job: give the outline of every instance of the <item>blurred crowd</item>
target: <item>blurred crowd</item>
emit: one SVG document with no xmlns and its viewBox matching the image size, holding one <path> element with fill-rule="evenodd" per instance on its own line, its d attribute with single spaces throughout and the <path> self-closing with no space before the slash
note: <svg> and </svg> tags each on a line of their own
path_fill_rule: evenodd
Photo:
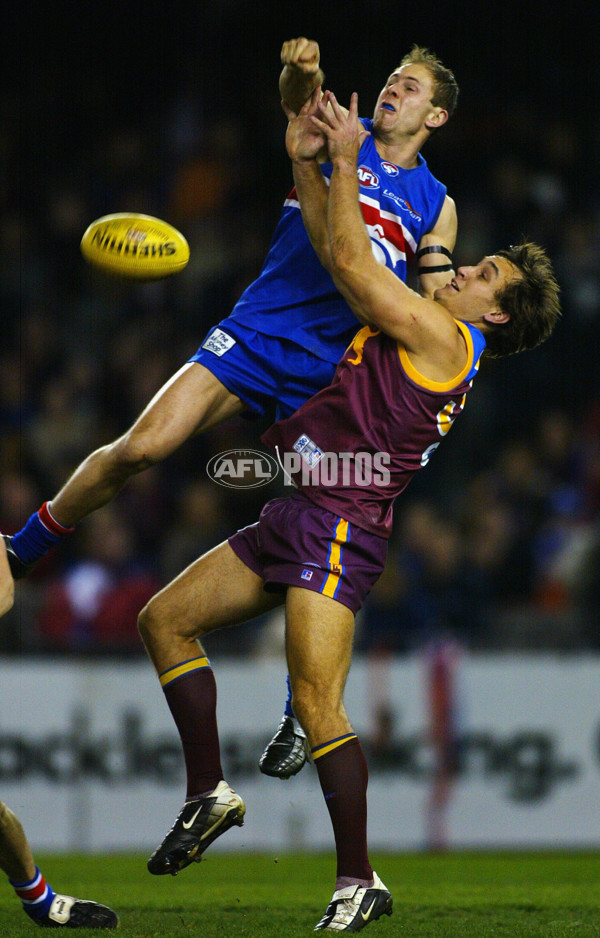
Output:
<svg viewBox="0 0 600 938">
<path fill-rule="evenodd" d="M 16 95 L 1 91 L 0 289 L 4 324 L 0 374 L 0 531 L 12 533 L 60 486 L 82 457 L 124 431 L 163 382 L 194 353 L 209 328 L 225 316 L 259 269 L 292 178 L 283 143 L 285 120 L 278 104 L 276 55 L 260 65 L 245 107 L 227 108 L 231 93 L 226 87 L 217 104 L 201 93 L 208 76 L 192 72 L 176 93 L 159 96 L 152 110 L 129 110 L 92 70 L 66 96 L 57 78 L 46 82 L 41 63 L 25 121 Z M 457 203 L 460 226 L 455 261 L 466 264 L 524 235 L 543 244 L 554 260 L 563 291 L 563 318 L 553 338 L 542 348 L 517 358 L 484 364 L 466 410 L 430 464 L 399 501 L 388 567 L 359 619 L 358 649 L 405 653 L 442 634 L 475 649 L 546 649 L 563 651 L 600 648 L 600 580 L 596 574 L 600 543 L 600 386 L 596 369 L 600 302 L 600 219 L 598 181 L 586 156 L 597 144 L 595 126 L 499 103 L 482 111 L 468 96 L 449 125 L 428 144 L 424 155 Z M 115 502 L 84 521 L 63 550 L 52 552 L 18 588 L 18 602 L 0 630 L 0 651 L 8 653 L 141 654 L 135 615 L 150 596 L 199 554 L 256 517 L 264 500 L 281 493 L 276 486 L 244 492 L 220 488 L 205 473 L 209 457 L 232 446 L 256 447 L 267 422 L 239 419 L 188 443 L 165 462 L 133 480 Z M 166 218 L 184 232 L 192 248 L 188 269 L 170 281 L 134 286 L 110 280 L 84 264 L 78 243 L 90 220 L 110 211 L 143 211 Z M 224 654 L 260 647 L 261 624 L 220 640 Z M 364 94 L 362 112 L 369 114 L 382 74 L 369 101 Z"/>
</svg>

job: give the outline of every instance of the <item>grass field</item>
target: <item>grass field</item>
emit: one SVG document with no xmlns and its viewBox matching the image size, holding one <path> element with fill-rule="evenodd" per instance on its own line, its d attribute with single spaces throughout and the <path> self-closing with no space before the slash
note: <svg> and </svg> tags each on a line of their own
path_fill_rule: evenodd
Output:
<svg viewBox="0 0 600 938">
<path fill-rule="evenodd" d="M 120 938 L 295 938 L 310 935 L 332 894 L 335 864 L 332 856 L 269 856 L 209 854 L 201 864 L 194 864 L 176 877 L 151 877 L 146 871 L 144 857 L 118 855 L 107 857 L 37 857 L 38 862 L 55 889 L 108 903 L 121 914 Z M 376 855 L 371 860 L 394 897 L 394 914 L 368 926 L 367 934 L 379 938 L 398 936 L 448 938 L 600 938 L 600 853 L 568 854 L 482 854 L 460 853 L 444 855 Z M 7 883 L 0 893 L 0 938 L 32 937 L 36 932 Z M 78 934 L 99 934 L 83 929 Z"/>
</svg>

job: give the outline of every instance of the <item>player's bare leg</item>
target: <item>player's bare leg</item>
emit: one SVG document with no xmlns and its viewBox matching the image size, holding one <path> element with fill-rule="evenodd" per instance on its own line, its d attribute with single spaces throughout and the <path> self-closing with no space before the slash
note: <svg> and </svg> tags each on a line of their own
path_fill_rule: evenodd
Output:
<svg viewBox="0 0 600 938">
<path fill-rule="evenodd" d="M 129 478 L 167 457 L 191 436 L 208 429 L 243 411 L 246 405 L 226 388 L 207 368 L 197 362 L 189 362 L 180 369 L 158 392 L 129 430 L 121 437 L 95 451 L 83 461 L 51 502 L 47 502 L 29 518 L 23 529 L 12 536 L 3 535 L 13 578 L 18 579 L 26 575 L 43 555 L 73 530 L 75 525 L 89 514 L 111 501 L 121 490 Z"/>
<path fill-rule="evenodd" d="M 0 802 L 0 867 L 12 881 L 19 882 L 30 880 L 35 872 L 35 863 L 21 823 L 13 812 L 4 803 Z"/>
<path fill-rule="evenodd" d="M 94 902 L 56 893 L 45 880 L 35 862 L 23 828 L 18 818 L 4 803 L 0 801 L 0 867 L 8 877 L 17 895 L 21 900 L 25 911 L 35 923 L 44 927 L 57 927 L 107 929 L 117 928 L 118 916 L 108 907 Z"/>
<path fill-rule="evenodd" d="M 227 389 L 207 368 L 195 361 L 184 365 L 156 394 L 129 430 L 120 438 L 97 450 L 85 459 L 49 504 L 52 515 L 58 523 L 66 527 L 74 526 L 87 515 L 112 500 L 123 487 L 130 477 L 165 459 L 189 438 L 221 423 L 245 409 L 244 403 Z"/>
<path fill-rule="evenodd" d="M 172 828 L 147 863 L 152 874 L 176 873 L 197 859 L 213 841 L 233 825 L 242 826 L 245 810 L 243 799 L 223 780 L 216 714 L 216 686 L 212 669 L 200 642 L 202 636 L 213 630 L 245 621 L 280 604 L 283 596 L 264 592 L 262 579 L 250 570 L 225 542 L 203 556 L 154 597 L 141 613 L 139 620 L 140 632 L 157 672 L 182 742 L 187 772 L 186 801 Z M 235 642 L 235 631 L 230 636 Z"/>
<path fill-rule="evenodd" d="M 368 773 L 365 757 L 344 708 L 343 693 L 350 664 L 355 617 L 347 607 L 330 598 L 306 589 L 289 587 L 286 600 L 286 646 L 294 709 L 307 735 L 334 831 L 337 859 L 336 889 L 317 930 L 355 931 L 384 914 L 391 914 L 392 896 L 369 864 L 366 836 L 366 796 Z"/>
<path fill-rule="evenodd" d="M 286 651 L 293 694 L 293 707 L 307 735 L 311 748 L 322 744 L 325 740 L 353 732 L 344 708 L 343 693 L 350 664 L 354 629 L 354 616 L 347 607 L 332 599 L 307 589 L 291 587 L 287 590 L 286 607 Z"/>
<path fill-rule="evenodd" d="M 288 692 L 285 711 L 276 733 L 266 746 L 259 761 L 259 768 L 262 773 L 269 776 L 285 780 L 297 774 L 303 767 L 310 756 L 310 746 L 307 742 L 305 732 L 291 699 L 290 676 L 288 676 Z M 310 594 L 305 601 L 311 603 Z M 302 601 L 304 597 L 300 596 L 298 600 Z M 328 597 L 319 597 L 324 600 Z"/>
</svg>

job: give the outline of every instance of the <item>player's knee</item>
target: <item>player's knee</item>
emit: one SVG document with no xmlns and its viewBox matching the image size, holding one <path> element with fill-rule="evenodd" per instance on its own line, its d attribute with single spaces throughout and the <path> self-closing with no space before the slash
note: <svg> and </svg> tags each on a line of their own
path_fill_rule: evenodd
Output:
<svg viewBox="0 0 600 938">
<path fill-rule="evenodd" d="M 0 801 L 0 836 L 1 836 L 12 828 L 14 824 L 14 815 L 7 805 Z"/>
<path fill-rule="evenodd" d="M 138 615 L 138 630 L 145 645 L 151 645 L 162 632 L 166 625 L 165 619 L 160 613 L 159 606 L 154 596 L 144 607 Z"/>
<path fill-rule="evenodd" d="M 156 594 L 144 607 L 138 615 L 138 630 L 143 642 L 147 648 L 163 647 L 170 644 L 174 640 L 190 640 L 198 636 L 195 627 L 187 630 L 186 623 L 178 621 L 174 616 L 166 592 L 162 591 Z"/>
</svg>

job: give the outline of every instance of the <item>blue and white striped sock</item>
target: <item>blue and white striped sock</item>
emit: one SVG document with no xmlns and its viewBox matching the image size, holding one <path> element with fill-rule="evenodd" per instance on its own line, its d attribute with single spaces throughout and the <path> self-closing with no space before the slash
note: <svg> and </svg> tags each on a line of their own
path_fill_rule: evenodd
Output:
<svg viewBox="0 0 600 938">
<path fill-rule="evenodd" d="M 38 920 L 47 915 L 55 895 L 51 887 L 46 881 L 43 875 L 37 866 L 35 875 L 29 882 L 21 883 L 10 882 L 21 901 L 25 911 L 33 920 Z"/>
</svg>

